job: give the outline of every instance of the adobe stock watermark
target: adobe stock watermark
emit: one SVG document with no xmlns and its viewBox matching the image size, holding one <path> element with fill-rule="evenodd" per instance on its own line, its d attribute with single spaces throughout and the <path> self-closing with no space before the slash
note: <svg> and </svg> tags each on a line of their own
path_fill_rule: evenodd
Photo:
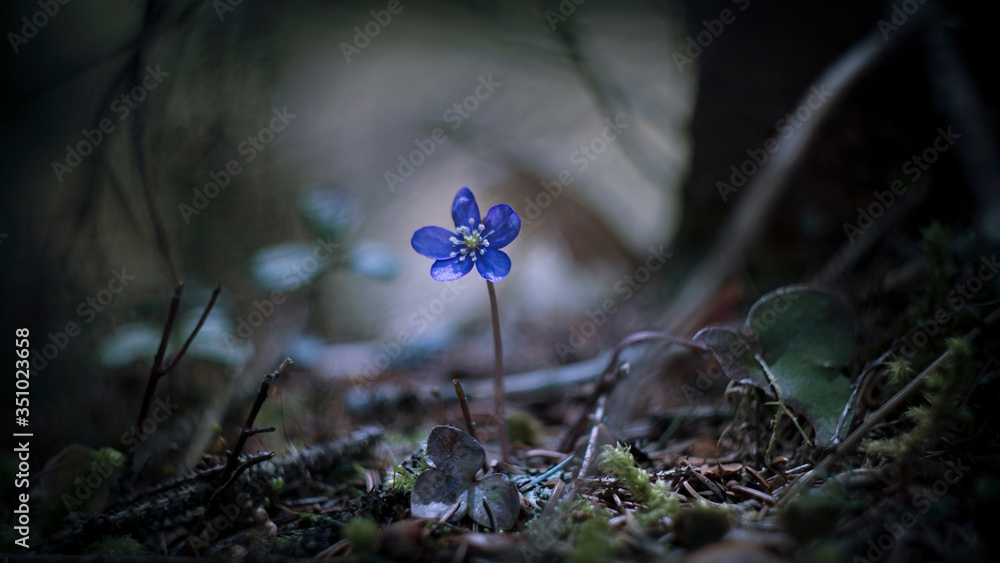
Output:
<svg viewBox="0 0 1000 563">
<path fill-rule="evenodd" d="M 558 13 L 550 9 L 545 9 L 544 14 L 546 19 L 549 24 L 552 31 L 556 31 L 558 24 L 567 21 L 569 17 L 574 14 L 578 6 L 584 4 L 586 0 L 561 0 L 557 7 Z"/>
<path fill-rule="evenodd" d="M 730 195 L 736 193 L 769 160 L 770 156 L 779 150 L 780 146 L 779 135 L 782 140 L 790 139 L 803 124 L 811 118 L 814 112 L 821 109 L 835 91 L 826 89 L 825 84 L 810 87 L 810 93 L 805 102 L 775 122 L 776 134 L 766 139 L 760 147 L 747 149 L 746 153 L 749 157 L 740 164 L 738 169 L 736 165 L 730 165 L 731 174 L 729 178 L 729 183 L 720 180 L 715 183 L 723 202 L 727 202 Z"/>
<path fill-rule="evenodd" d="M 396 189 L 401 185 L 437 150 L 437 146 L 444 143 L 447 139 L 447 134 L 444 128 L 439 127 L 432 130 L 428 137 L 421 139 L 413 139 L 417 149 L 412 151 L 408 155 L 398 154 L 398 163 L 395 173 L 387 169 L 384 173 L 384 177 L 391 192 L 395 193 Z M 480 106 L 481 102 L 488 100 L 502 83 L 494 80 L 492 72 L 485 77 L 481 75 L 477 77 L 478 83 L 471 94 L 467 96 L 461 101 L 455 103 L 443 112 L 442 120 L 449 124 L 452 132 L 457 131 L 462 125 Z"/>
<path fill-rule="evenodd" d="M 463 283 L 463 278 L 443 283 L 443 287 L 438 296 L 432 299 L 425 305 L 421 305 L 408 318 L 410 329 L 400 331 L 395 338 L 379 342 L 378 350 L 373 357 L 366 360 L 363 376 L 367 380 L 373 380 L 390 366 L 403 352 L 407 347 L 413 343 L 414 338 L 425 332 L 444 312 L 448 306 L 456 301 L 467 288 Z"/>
<path fill-rule="evenodd" d="M 921 515 L 926 514 L 949 491 L 950 487 L 956 484 L 971 470 L 971 466 L 962 465 L 961 460 L 946 462 L 947 467 L 942 476 L 929 486 L 925 486 L 911 496 L 909 509 L 902 512 L 899 516 L 897 521 L 887 522 L 882 527 L 886 532 L 866 542 L 867 549 L 864 558 L 856 554 L 852 559 L 852 563 L 875 562 L 882 560 L 920 519 Z"/>
<path fill-rule="evenodd" d="M 110 118 L 104 117 L 97 123 L 98 127 L 91 129 L 83 128 L 81 132 L 83 139 L 72 146 L 66 145 L 66 155 L 63 161 L 52 161 L 51 166 L 57 179 L 61 184 L 65 175 L 71 173 L 82 164 L 83 158 L 92 154 L 111 133 L 116 130 L 117 125 Z M 128 118 L 132 111 L 137 108 L 139 103 L 145 100 L 149 93 L 156 88 L 171 74 L 160 69 L 160 65 L 153 66 L 149 65 L 145 68 L 146 72 L 139 84 L 114 99 L 109 106 L 109 110 L 117 115 L 120 122 Z"/>
<path fill-rule="evenodd" d="M 356 26 L 352 29 L 356 31 L 351 44 L 343 41 L 339 45 L 347 63 L 351 64 L 351 56 L 360 54 L 362 50 L 369 46 L 375 38 L 379 36 L 382 30 L 390 24 L 394 15 L 398 15 L 403 11 L 404 7 L 399 0 L 389 0 L 385 9 L 369 11 L 372 18 L 362 26 Z"/>
<path fill-rule="evenodd" d="M 220 22 L 223 21 L 228 14 L 235 11 L 236 7 L 240 6 L 243 2 L 243 0 L 213 0 L 212 6 Z"/>
<path fill-rule="evenodd" d="M 963 307 L 997 275 L 1000 265 L 995 254 L 988 258 L 984 256 L 980 257 L 978 270 L 976 275 L 954 286 L 946 296 L 946 302 L 957 310 Z M 904 338 L 898 354 L 909 361 L 940 332 L 952 321 L 953 315 L 943 307 L 937 310 L 932 318 L 918 322 L 916 330 Z"/>
<path fill-rule="evenodd" d="M 694 399 L 700 397 L 718 380 L 725 377 L 725 372 L 729 369 L 745 354 L 750 352 L 749 348 L 742 342 L 734 341 L 727 351 L 713 350 L 716 361 L 711 364 L 707 371 L 700 368 L 695 371 L 697 375 L 693 384 L 686 383 L 681 387 L 689 406 L 694 406 Z M 740 331 L 744 338 L 751 340 L 755 340 L 768 331 L 783 313 L 787 311 L 793 302 L 801 298 L 797 292 L 788 292 L 776 296 L 767 302 L 765 306 L 759 309 L 750 322 L 749 326 L 743 326 Z"/>
<path fill-rule="evenodd" d="M 894 180 L 890 185 L 889 190 L 880 191 L 876 190 L 872 192 L 877 201 L 871 203 L 865 208 L 859 206 L 856 224 L 843 223 L 843 229 L 852 245 L 856 238 L 864 234 L 895 202 L 897 196 L 904 196 L 909 186 L 901 180 Z M 951 126 L 946 129 L 940 126 L 937 130 L 938 134 L 930 146 L 925 149 L 919 154 L 915 154 L 909 159 L 903 163 L 900 169 L 902 173 L 906 175 L 911 185 L 915 182 L 939 159 L 941 154 L 948 151 L 951 147 L 962 135 L 953 132 Z"/>
<path fill-rule="evenodd" d="M 178 209 L 185 224 L 190 224 L 191 215 L 198 216 L 225 189 L 229 186 L 233 178 L 242 173 L 243 168 L 237 159 L 230 159 L 222 169 L 209 173 L 210 182 L 206 183 L 202 188 L 192 188 L 193 196 L 190 203 L 179 203 Z M 267 125 L 263 127 L 255 134 L 251 134 L 242 142 L 237 147 L 238 154 L 243 156 L 243 162 L 249 164 L 275 139 L 277 134 L 284 130 L 297 115 L 288 112 L 286 105 L 280 109 L 276 108 L 271 109 L 273 115 Z"/>
<path fill-rule="evenodd" d="M 15 54 L 19 53 L 21 47 L 26 44 L 37 35 L 40 30 L 47 26 L 51 19 L 58 15 L 62 6 L 69 4 L 70 0 L 40 0 L 36 3 L 40 9 L 29 16 L 23 16 L 20 21 L 21 25 L 20 34 L 13 32 L 8 32 L 7 37 Z"/>
<path fill-rule="evenodd" d="M 31 368 L 34 376 L 46 369 L 50 361 L 54 360 L 59 354 L 67 348 L 72 339 L 80 335 L 82 326 L 91 324 L 114 300 L 117 296 L 124 292 L 131 282 L 136 279 L 135 275 L 129 274 L 126 267 L 111 270 L 111 276 L 103 288 L 99 289 L 95 294 L 82 300 L 75 309 L 76 314 L 82 319 L 82 324 L 75 321 L 68 321 L 60 331 L 47 333 L 48 342 L 42 345 L 41 350 L 31 349 Z"/>
<path fill-rule="evenodd" d="M 73 481 L 75 487 L 72 495 L 64 492 L 60 499 L 67 512 L 72 512 L 79 507 L 97 491 L 123 464 L 128 457 L 123 456 L 114 456 L 95 465 L 86 476 L 76 476 Z M 131 453 L 138 449 L 139 445 L 153 435 L 166 420 L 180 408 L 180 404 L 172 404 L 168 395 L 165 399 L 157 398 L 153 403 L 148 414 L 138 426 L 133 425 L 120 435 L 120 441 L 123 446 L 122 450 Z"/>
<path fill-rule="evenodd" d="M 215 516 L 204 520 L 204 529 L 192 537 L 188 545 L 196 556 L 201 556 L 203 551 L 215 543 L 228 528 L 238 525 L 239 516 L 254 506 L 253 498 L 247 492 L 239 492 L 233 501 L 224 504 L 221 500 L 215 507 Z"/>
<path fill-rule="evenodd" d="M 907 24 L 912 16 L 928 1 L 926 0 L 905 0 L 899 3 L 893 3 L 891 9 L 888 22 L 885 18 L 880 18 L 877 22 L 877 26 L 882 36 L 884 41 L 887 41 L 892 33 L 898 33 L 900 28 Z"/>
<path fill-rule="evenodd" d="M 229 353 L 242 348 L 244 343 L 249 340 L 253 333 L 275 314 L 279 306 L 285 302 L 288 294 L 306 285 L 313 278 L 313 274 L 327 262 L 335 258 L 342 245 L 330 235 L 315 237 L 316 244 L 311 255 L 306 257 L 286 270 L 280 277 L 285 290 L 273 289 L 264 300 L 253 300 L 253 309 L 244 316 L 239 314 L 236 319 L 235 336 L 227 333 L 224 337 Z"/>
<path fill-rule="evenodd" d="M 602 121 L 605 125 L 600 134 L 587 143 L 579 146 L 569 157 L 570 163 L 575 164 L 577 173 L 583 173 L 631 126 L 625 115 L 617 114 L 613 118 L 607 117 Z M 541 216 L 543 210 L 547 209 L 563 192 L 565 187 L 574 183 L 576 179 L 573 172 L 569 169 L 563 169 L 557 175 L 557 179 L 541 182 L 543 188 L 533 197 L 525 197 L 525 207 L 520 214 L 523 225 L 530 225 Z"/>
<path fill-rule="evenodd" d="M 581 321 L 578 325 L 570 327 L 569 332 L 568 344 L 560 341 L 555 344 L 555 350 L 561 361 L 565 362 L 569 355 L 579 350 L 586 342 L 590 338 L 596 334 L 598 329 L 606 324 L 610 318 L 620 310 L 620 303 L 625 303 L 651 279 L 653 273 L 661 269 L 673 254 L 665 251 L 661 244 L 659 248 L 649 247 L 649 253 L 643 265 L 637 267 L 633 272 L 622 277 L 613 286 L 614 292 L 618 297 L 605 299 L 600 307 L 585 312 L 586 320 Z"/>
<path fill-rule="evenodd" d="M 701 25 L 705 28 L 694 35 L 688 35 L 686 39 L 686 47 L 683 54 L 677 51 L 672 52 L 672 58 L 679 72 L 683 73 L 685 65 L 691 64 L 702 54 L 704 50 L 712 45 L 717 38 L 721 36 L 726 26 L 735 22 L 736 14 L 732 9 L 726 8 L 720 11 L 718 18 L 710 20 L 703 20 Z M 740 12 L 746 11 L 750 4 L 750 0 L 730 0 L 733 4 L 737 6 Z"/>
</svg>

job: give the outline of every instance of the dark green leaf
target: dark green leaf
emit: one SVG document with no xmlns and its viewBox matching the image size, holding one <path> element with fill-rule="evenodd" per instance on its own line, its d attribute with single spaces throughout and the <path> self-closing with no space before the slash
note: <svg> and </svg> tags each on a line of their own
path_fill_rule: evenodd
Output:
<svg viewBox="0 0 1000 563">
<path fill-rule="evenodd" d="M 250 270 L 254 280 L 261 289 L 286 292 L 293 291 L 307 284 L 332 265 L 332 260 L 319 261 L 316 257 L 316 245 L 298 242 L 290 242 L 262 248 L 250 257 Z"/>
<path fill-rule="evenodd" d="M 735 381 L 755 385 L 773 396 L 773 389 L 763 368 L 753 358 L 753 350 L 759 347 L 762 362 L 772 374 L 786 404 L 806 417 L 814 428 L 818 445 L 824 446 L 832 444 L 838 421 L 851 395 L 850 383 L 840 372 L 849 363 L 855 340 L 854 317 L 845 299 L 824 290 L 803 286 L 790 286 L 765 295 L 751 309 L 741 331 L 743 339 L 727 329 L 710 328 L 700 331 L 694 338 L 708 345 L 727 375 Z M 845 436 L 853 417 L 853 411 L 847 415 L 841 436 Z"/>
<path fill-rule="evenodd" d="M 442 518 L 451 508 L 457 502 L 461 499 L 461 504 L 454 514 L 450 517 L 450 521 L 458 521 L 466 514 L 467 506 L 467 495 L 463 494 L 468 489 L 471 479 L 465 479 L 448 474 L 443 471 L 431 468 L 422 472 L 415 480 L 411 497 L 411 512 L 414 517 L 435 520 Z"/>
<path fill-rule="evenodd" d="M 514 484 L 501 475 L 495 474 L 485 478 L 474 486 L 470 492 L 471 498 L 470 502 L 471 506 L 470 512 L 473 519 L 482 526 L 498 531 L 511 529 L 516 522 L 520 507 L 519 494 Z"/>
<path fill-rule="evenodd" d="M 453 476 L 457 479 L 463 478 L 470 481 L 474 478 L 476 474 L 486 463 L 485 451 L 480 443 L 470 435 L 454 427 L 441 425 L 433 428 L 428 438 L 426 450 L 426 458 L 429 465 Z"/>
<path fill-rule="evenodd" d="M 351 249 L 348 255 L 348 264 L 357 273 L 376 280 L 388 281 L 396 278 L 399 272 L 398 260 L 395 254 L 384 244 L 374 241 L 358 241 Z"/>
<path fill-rule="evenodd" d="M 346 190 L 314 184 L 307 184 L 301 188 L 297 202 L 300 212 L 314 230 L 322 235 L 342 236 L 348 233 L 353 229 L 357 222 L 358 213 L 357 206 L 353 198 Z"/>
</svg>

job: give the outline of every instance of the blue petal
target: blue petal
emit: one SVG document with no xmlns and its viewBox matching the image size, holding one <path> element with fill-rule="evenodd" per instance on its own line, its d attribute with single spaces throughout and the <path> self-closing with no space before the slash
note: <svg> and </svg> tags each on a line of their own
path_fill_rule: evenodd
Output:
<svg viewBox="0 0 1000 563">
<path fill-rule="evenodd" d="M 480 218 L 479 209 L 473 194 L 467 187 L 463 187 L 457 194 L 452 205 L 452 214 L 456 228 L 462 226 L 473 228 L 479 224 Z"/>
<path fill-rule="evenodd" d="M 485 253 L 478 257 L 476 264 L 478 271 L 482 277 L 491 282 L 497 282 L 506 277 L 511 268 L 511 261 L 507 254 L 502 251 L 490 247 L 485 249 Z"/>
<path fill-rule="evenodd" d="M 455 234 L 443 228 L 434 226 L 428 226 L 420 229 L 415 232 L 411 240 L 411 245 L 416 252 L 423 256 L 437 260 L 450 258 L 455 249 L 455 244 L 450 241 L 451 238 L 455 238 Z"/>
<path fill-rule="evenodd" d="M 471 259 L 460 260 L 459 257 L 449 259 L 436 261 L 431 268 L 431 275 L 434 280 L 443 282 L 455 280 L 464 276 L 470 272 L 472 268 L 472 263 Z"/>
<path fill-rule="evenodd" d="M 500 204 L 491 208 L 483 222 L 485 229 L 484 233 L 488 233 L 488 239 L 491 248 L 502 248 L 509 244 L 518 235 L 521 225 L 521 221 L 517 213 L 508 204 Z M 492 231 L 496 231 L 491 234 L 489 234 Z"/>
</svg>

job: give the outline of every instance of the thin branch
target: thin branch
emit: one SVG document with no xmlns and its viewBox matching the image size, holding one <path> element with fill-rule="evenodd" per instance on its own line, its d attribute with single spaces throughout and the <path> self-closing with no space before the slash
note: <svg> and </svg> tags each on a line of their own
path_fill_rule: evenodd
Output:
<svg viewBox="0 0 1000 563">
<path fill-rule="evenodd" d="M 274 372 L 265 375 L 251 410 L 244 424 L 243 429 L 236 444 L 230 453 L 227 463 L 219 482 L 224 484 L 230 482 L 237 470 L 239 459 L 248 438 L 256 434 L 266 431 L 274 431 L 273 427 L 262 429 L 253 427 L 256 418 L 269 393 L 271 386 L 275 380 L 287 367 L 293 363 L 290 358 L 286 358 Z"/>
<path fill-rule="evenodd" d="M 866 420 L 830 454 L 814 468 L 800 478 L 783 493 L 776 507 L 780 508 L 788 504 L 790 500 L 810 486 L 823 474 L 827 473 L 834 463 L 848 453 L 878 424 L 887 416 L 902 406 L 912 393 L 918 389 L 928 375 L 936 370 L 951 357 L 950 349 L 944 352 L 902 389 L 886 402 Z M 978 327 L 974 327 L 964 336 L 964 340 L 971 342 L 983 331 Z M 991 313 L 983 322 L 989 325 L 1000 316 L 1000 307 Z"/>
<path fill-rule="evenodd" d="M 472 419 L 466 395 L 465 394 L 460 381 L 457 378 L 453 380 L 453 385 L 461 407 L 462 412 L 469 434 L 478 441 L 478 439 L 474 423 Z"/>
<path fill-rule="evenodd" d="M 567 433 L 561 444 L 559 451 L 568 453 L 584 430 L 589 413 L 595 408 L 599 397 L 610 393 L 628 370 L 619 370 L 617 365 L 621 354 L 628 347 L 634 344 L 654 340 L 666 340 L 674 344 L 679 344 L 704 351 L 708 350 L 707 346 L 700 342 L 681 337 L 677 337 L 665 332 L 657 331 L 645 331 L 631 334 L 619 342 L 616 346 L 607 365 L 599 378 L 594 390 L 588 399 L 580 417 Z"/>
<path fill-rule="evenodd" d="M 137 434 L 142 432 L 142 426 L 148 415 L 150 406 L 158 381 L 167 372 L 162 368 L 173 325 L 177 315 L 184 288 L 183 282 L 178 282 L 172 297 L 168 314 L 162 334 L 160 343 L 150 370 L 139 413 L 134 427 Z M 135 449 L 131 449 L 128 456 L 126 467 L 130 467 Z"/>
<path fill-rule="evenodd" d="M 596 410 L 593 416 L 593 424 L 584 457 L 577 475 L 577 481 L 583 478 L 589 470 L 597 445 L 599 430 L 604 414 L 606 397 L 602 395 L 599 399 Z"/>
<path fill-rule="evenodd" d="M 210 299 L 196 325 L 181 349 L 172 359 L 167 367 L 162 370 L 164 375 L 172 369 L 185 354 L 193 341 L 203 326 L 206 320 L 213 308 L 221 292 L 221 284 L 218 282 L 212 292 Z"/>
<path fill-rule="evenodd" d="M 221 285 L 217 285 L 197 324 L 182 348 L 170 361 L 168 365 L 164 366 L 166 353 L 174 323 L 177 317 L 184 287 L 183 282 L 178 282 L 173 295 L 159 346 L 152 365 L 135 427 L 137 434 L 142 432 L 143 423 L 147 418 L 158 381 L 163 377 L 182 359 L 210 313 L 221 291 Z M 127 466 L 131 466 L 131 458 L 136 450 L 131 450 L 129 454 Z"/>
</svg>

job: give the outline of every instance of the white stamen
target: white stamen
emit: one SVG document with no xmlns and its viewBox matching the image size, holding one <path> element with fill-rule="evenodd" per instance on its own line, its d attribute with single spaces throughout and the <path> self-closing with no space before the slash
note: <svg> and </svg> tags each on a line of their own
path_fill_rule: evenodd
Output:
<svg viewBox="0 0 1000 563">
<path fill-rule="evenodd" d="M 471 258 L 472 262 L 476 262 L 477 258 L 477 257 L 474 253 Z"/>
<path fill-rule="evenodd" d="M 461 241 L 459 240 L 455 237 L 450 237 L 449 241 L 454 244 L 461 244 Z"/>
<path fill-rule="evenodd" d="M 459 259 L 460 262 L 465 260 L 466 259 L 466 255 L 464 253 Z"/>
<path fill-rule="evenodd" d="M 450 257 L 450 258 L 454 258 L 459 253 L 455 252 L 451 252 Z"/>
<path fill-rule="evenodd" d="M 484 247 L 488 247 L 490 246 L 489 241 L 484 238 L 481 242 Z"/>
<path fill-rule="evenodd" d="M 480 249 L 479 251 L 480 255 L 484 255 L 485 253 L 485 249 Z"/>
<path fill-rule="evenodd" d="M 467 248 L 462 248 L 460 251 L 460 252 L 463 256 L 467 254 L 469 251 L 469 249 Z"/>
<path fill-rule="evenodd" d="M 478 226 L 478 230 L 480 233 L 485 230 L 485 228 L 484 224 L 480 223 Z"/>
<path fill-rule="evenodd" d="M 469 220 L 469 224 L 471 225 L 475 225 L 475 219 L 471 218 Z"/>
</svg>

